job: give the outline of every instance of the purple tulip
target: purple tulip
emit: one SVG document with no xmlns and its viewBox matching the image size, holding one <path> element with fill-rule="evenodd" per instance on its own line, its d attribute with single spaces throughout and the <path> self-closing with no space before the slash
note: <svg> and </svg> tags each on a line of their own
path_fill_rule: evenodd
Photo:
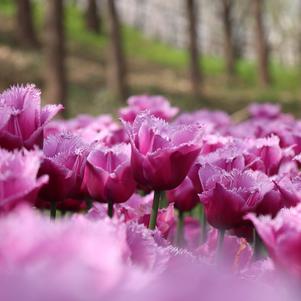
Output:
<svg viewBox="0 0 301 301">
<path fill-rule="evenodd" d="M 41 160 L 41 154 L 36 151 L 28 151 L 24 150 L 11 152 L 0 148 L 0 212 L 7 211 L 19 204 L 25 202 L 33 204 L 36 199 L 38 192 L 43 185 L 48 182 L 48 176 L 37 177 L 38 172 Z"/>
<path fill-rule="evenodd" d="M 85 169 L 84 180 L 83 184 L 89 192 L 90 196 L 101 202 L 121 203 L 127 201 L 135 191 L 136 185 L 134 180 L 130 163 L 130 156 L 131 152 L 130 145 L 126 144 L 119 144 L 110 148 L 104 147 L 100 147 L 92 151 L 87 158 L 87 164 Z"/>
<path fill-rule="evenodd" d="M 300 258 L 301 250 L 301 207 L 299 204 L 297 207 L 286 209 L 282 209 L 278 214 L 275 219 L 272 219 L 268 216 L 262 216 L 258 218 L 253 214 L 248 214 L 245 218 L 252 221 L 256 229 L 263 241 L 271 257 L 276 265 L 277 266 L 284 271 L 296 277 L 300 280 L 301 278 L 301 256 Z"/>
<path fill-rule="evenodd" d="M 24 147 L 30 150 L 35 145 L 41 147 L 43 143 L 43 133 L 45 125 L 63 108 L 62 105 L 48 105 L 41 109 L 40 91 L 34 85 L 14 86 L 0 94 L 0 144 L 2 148 L 11 149 Z"/>
<path fill-rule="evenodd" d="M 246 167 L 244 155 L 243 155 L 246 150 L 246 148 L 243 142 L 239 140 L 232 141 L 222 147 L 221 147 L 216 150 L 205 155 L 201 153 L 192 167 L 189 172 L 189 176 L 197 192 L 199 193 L 203 192 L 203 188 L 201 182 L 201 180 L 198 173 L 201 167 L 203 167 L 207 164 L 213 165 L 223 169 L 226 171 L 230 171 L 234 169 L 242 170 Z"/>
<path fill-rule="evenodd" d="M 285 176 L 280 179 L 275 181 L 275 184 L 280 194 L 283 201 L 283 207 L 293 207 L 295 206 L 301 202 L 301 177 L 300 175 L 292 178 Z"/>
<path fill-rule="evenodd" d="M 139 95 L 137 96 L 133 96 L 128 99 L 127 104 L 128 102 L 128 107 L 122 108 L 119 111 L 120 118 L 125 121 L 132 123 L 140 112 L 147 110 L 149 110 L 151 114 L 159 118 L 169 121 L 180 111 L 177 107 L 171 107 L 170 103 L 166 98 L 162 96 L 157 96 Z"/>
<path fill-rule="evenodd" d="M 279 116 L 281 113 L 281 107 L 279 104 L 265 103 L 261 104 L 253 103 L 255 104 L 251 104 L 248 108 L 249 114 L 250 112 L 251 117 L 256 118 L 264 118 L 271 119 L 279 117 Z"/>
<path fill-rule="evenodd" d="M 175 208 L 176 208 L 182 211 L 189 211 L 193 209 L 199 202 L 199 198 L 197 193 L 190 179 L 191 178 L 186 177 L 182 183 L 179 186 L 172 190 L 167 191 L 166 194 L 167 198 L 170 203 L 175 203 Z"/>
<path fill-rule="evenodd" d="M 133 124 L 123 122 L 129 136 L 132 148 L 131 162 L 135 179 L 142 187 L 157 191 L 170 190 L 175 188 L 183 181 L 192 165 L 200 152 L 202 144 L 201 140 L 203 131 L 200 125 L 196 124 L 188 126 L 183 125 L 181 126 L 170 125 L 163 121 L 153 116 L 148 112 L 143 112 L 138 114 Z"/>
<path fill-rule="evenodd" d="M 264 174 L 258 171 L 246 170 L 242 171 L 235 169 L 229 172 L 217 167 L 207 164 L 199 170 L 199 176 L 204 192 L 200 194 L 200 201 L 204 204 L 207 220 L 213 226 L 220 229 L 228 229 L 243 225 L 243 217 L 246 213 L 255 211 L 257 207 L 263 199 L 266 194 L 273 189 L 273 185 L 270 179 Z"/>
<path fill-rule="evenodd" d="M 266 138 L 262 138 L 254 140 L 248 140 L 247 143 L 249 145 L 249 149 L 247 154 L 245 154 L 246 164 L 251 168 L 255 170 L 260 170 L 264 172 L 268 175 L 273 175 L 277 173 L 280 167 L 280 165 L 284 157 L 284 152 L 281 148 L 279 144 L 279 138 L 273 135 L 273 136 Z"/>
<path fill-rule="evenodd" d="M 43 149 L 44 157 L 40 170 L 40 174 L 48 174 L 50 178 L 48 184 L 41 190 L 41 198 L 51 202 L 61 202 L 68 197 L 78 197 L 81 193 L 81 187 L 87 156 L 89 152 L 89 147 L 81 142 L 80 138 L 68 133 L 63 133 L 51 136 L 50 136 L 45 140 Z"/>
<path fill-rule="evenodd" d="M 45 135 L 46 137 L 63 132 L 70 132 L 77 136 L 79 136 L 83 142 L 89 144 L 97 142 L 106 146 L 110 146 L 124 142 L 128 142 L 128 139 L 124 130 L 121 125 L 114 120 L 111 115 L 104 114 L 106 115 L 100 115 L 96 117 L 93 117 L 89 115 L 80 115 L 73 119 L 67 120 L 53 121 L 46 127 L 46 131 Z"/>
<path fill-rule="evenodd" d="M 206 125 L 206 129 L 208 128 L 210 133 L 211 132 L 216 133 L 216 131 L 221 132 L 223 132 L 230 126 L 231 122 L 230 116 L 226 113 L 225 112 L 216 110 L 217 111 L 211 111 L 206 109 L 202 109 L 191 113 L 183 113 L 176 118 L 175 123 L 178 124 L 189 124 L 198 122 L 199 123 L 204 124 Z"/>
</svg>

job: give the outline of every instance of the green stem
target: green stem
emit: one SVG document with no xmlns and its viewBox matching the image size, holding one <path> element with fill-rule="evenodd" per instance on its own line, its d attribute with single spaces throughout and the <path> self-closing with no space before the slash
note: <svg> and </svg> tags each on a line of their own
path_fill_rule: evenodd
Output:
<svg viewBox="0 0 301 301">
<path fill-rule="evenodd" d="M 254 255 L 254 259 L 259 259 L 261 256 L 262 247 L 262 243 L 261 239 L 258 234 L 255 228 L 254 227 L 253 234 L 253 243 Z"/>
<path fill-rule="evenodd" d="M 149 229 L 154 230 L 156 226 L 156 223 L 158 211 L 161 197 L 161 191 L 155 191 L 154 193 L 154 197 L 153 201 L 151 214 L 149 224 Z"/>
<path fill-rule="evenodd" d="M 200 206 L 200 215 L 201 231 L 201 242 L 202 244 L 206 242 L 207 238 L 207 220 L 206 218 L 204 206 L 201 203 Z"/>
<path fill-rule="evenodd" d="M 224 229 L 220 229 L 218 232 L 218 236 L 217 249 L 217 258 L 218 260 L 222 260 L 223 247 L 224 241 L 225 231 Z"/>
<path fill-rule="evenodd" d="M 86 198 L 85 202 L 86 202 L 87 211 L 88 211 L 92 208 L 93 202 L 91 198 Z"/>
<path fill-rule="evenodd" d="M 183 246 L 184 238 L 184 211 L 180 210 L 179 211 L 178 217 L 177 232 L 177 245 L 178 247 L 182 247 Z"/>
<path fill-rule="evenodd" d="M 54 220 L 55 220 L 56 216 L 56 206 L 57 208 L 56 203 L 55 201 L 51 201 L 50 206 L 51 206 L 50 209 L 50 218 Z"/>
<path fill-rule="evenodd" d="M 114 213 L 114 204 L 110 199 L 108 202 L 108 215 L 111 219 L 113 217 Z"/>
</svg>

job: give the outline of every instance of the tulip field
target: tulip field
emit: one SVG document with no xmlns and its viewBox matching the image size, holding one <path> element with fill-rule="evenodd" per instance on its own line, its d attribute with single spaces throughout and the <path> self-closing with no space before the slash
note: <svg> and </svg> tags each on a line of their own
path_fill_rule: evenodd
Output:
<svg viewBox="0 0 301 301">
<path fill-rule="evenodd" d="M 129 97 L 126 107 L 121 108 L 115 116 L 107 115 L 94 116 L 83 115 L 67 120 L 57 118 L 63 109 L 62 105 L 41 105 L 41 92 L 34 84 L 12 86 L 0 94 L 0 301 L 97 301 L 101 300 L 114 301 L 180 301 L 184 300 L 217 301 L 299 301 L 301 297 L 301 122 L 291 114 L 284 113 L 279 105 L 268 103 L 254 103 L 246 108 L 247 115 L 238 122 L 225 112 L 202 109 L 194 112 L 182 112 L 162 96 L 141 95 Z"/>
</svg>

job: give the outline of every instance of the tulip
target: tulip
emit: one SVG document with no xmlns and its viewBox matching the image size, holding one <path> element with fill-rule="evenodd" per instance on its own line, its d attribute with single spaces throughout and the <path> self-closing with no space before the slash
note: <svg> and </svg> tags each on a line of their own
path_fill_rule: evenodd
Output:
<svg viewBox="0 0 301 301">
<path fill-rule="evenodd" d="M 288 209 L 282 209 L 278 214 L 275 219 L 271 219 L 271 217 L 267 216 L 256 217 L 254 214 L 248 214 L 245 218 L 252 221 L 258 233 L 265 245 L 269 254 L 278 268 L 300 280 L 301 278 L 301 260 L 300 256 L 301 248 L 301 229 L 300 225 L 301 217 L 301 205 L 297 205 L 299 206 Z"/>
<path fill-rule="evenodd" d="M 170 203 L 175 203 L 175 208 L 179 209 L 181 211 L 189 211 L 193 209 L 199 202 L 199 198 L 197 193 L 195 190 L 193 185 L 191 181 L 187 176 L 182 183 L 179 186 L 172 190 L 167 191 L 166 194 L 167 198 Z"/>
<path fill-rule="evenodd" d="M 274 135 L 267 138 L 263 138 L 252 140 L 246 141 L 250 146 L 247 154 L 245 154 L 246 164 L 251 168 L 255 170 L 260 170 L 268 175 L 272 175 L 277 174 L 278 171 L 283 158 L 284 158 L 284 153 L 279 144 L 280 142 L 279 137 Z"/>
<path fill-rule="evenodd" d="M 54 224 L 38 213 L 27 208 L 21 208 L 13 213 L 0 219 L 0 229 L 1 237 L 6 237 L 0 241 L 0 300 L 30 300 L 34 301 L 43 300 L 73 301 L 115 299 L 117 290 L 124 291 L 130 287 L 136 270 L 136 275 L 140 266 L 144 268 L 143 274 L 150 273 L 155 261 L 163 265 L 166 261 L 164 251 L 158 248 L 150 237 L 139 244 L 140 232 L 133 228 L 128 235 L 126 225 L 121 223 L 115 224 L 109 220 L 91 221 L 82 217 L 66 218 L 58 220 Z M 151 243 L 155 246 L 151 248 L 157 253 L 147 255 L 147 246 Z M 12 286 L 12 281 L 17 284 L 17 288 Z M 139 250 L 144 252 L 139 258 Z M 127 243 L 133 237 L 134 239 Z"/>
<path fill-rule="evenodd" d="M 249 114 L 254 118 L 264 118 L 271 119 L 279 117 L 279 116 L 281 113 L 281 106 L 277 104 L 267 103 L 259 104 L 253 103 L 255 104 L 251 104 L 248 108 Z"/>
<path fill-rule="evenodd" d="M 227 171 L 230 171 L 234 169 L 242 170 L 246 167 L 244 155 L 243 155 L 246 150 L 246 148 L 242 141 L 239 140 L 231 141 L 228 140 L 228 144 L 213 151 L 205 155 L 203 153 L 203 147 L 201 153 L 198 157 L 190 170 L 188 175 L 192 182 L 196 191 L 199 193 L 203 192 L 203 189 L 198 172 L 199 172 L 200 168 L 204 166 L 208 163 L 221 168 Z"/>
<path fill-rule="evenodd" d="M 33 85 L 29 85 L 14 86 L 0 94 L 0 143 L 1 147 L 11 150 L 15 148 L 20 148 L 24 147 L 28 149 L 32 149 L 36 145 L 42 148 L 45 125 L 64 107 L 61 105 L 48 105 L 42 108 L 41 107 L 40 91 Z"/>
<path fill-rule="evenodd" d="M 204 192 L 199 195 L 200 201 L 204 204 L 206 216 L 209 223 L 216 228 L 223 230 L 241 226 L 244 222 L 243 217 L 246 213 L 255 211 L 257 207 L 263 199 L 266 194 L 273 189 L 273 185 L 270 179 L 264 174 L 258 171 L 246 170 L 242 171 L 235 169 L 229 172 L 212 165 L 206 164 L 199 172 L 200 179 Z"/>
<path fill-rule="evenodd" d="M 166 98 L 162 96 L 157 96 L 139 95 L 130 97 L 127 101 L 129 107 L 121 108 L 119 111 L 120 118 L 125 121 L 132 123 L 135 119 L 138 114 L 142 111 L 149 110 L 151 114 L 159 118 L 169 121 L 180 111 L 177 107 L 171 107 L 170 103 Z"/>
<path fill-rule="evenodd" d="M 8 211 L 19 204 L 24 202 L 32 204 L 35 202 L 38 192 L 44 184 L 48 182 L 48 176 L 37 177 L 37 176 L 41 161 L 41 154 L 37 151 L 28 151 L 24 150 L 11 152 L 0 148 L 0 212 Z"/>
<path fill-rule="evenodd" d="M 130 161 L 130 154 L 131 152 L 130 145 L 126 144 L 119 144 L 110 148 L 104 147 L 100 147 L 92 151 L 87 158 L 87 165 L 85 169 L 84 180 L 83 186 L 84 185 L 92 198 L 94 198 L 98 201 L 108 203 L 108 212 L 111 217 L 113 214 L 113 203 L 121 203 L 127 201 L 134 192 L 136 187 L 136 184 L 133 177 Z"/>
<path fill-rule="evenodd" d="M 175 123 L 180 124 L 189 124 L 198 122 L 199 123 L 204 124 L 206 125 L 206 129 L 209 128 L 209 132 L 216 134 L 216 132 L 223 132 L 230 126 L 231 122 L 230 116 L 226 113 L 222 111 L 217 110 L 215 111 L 210 111 L 206 109 L 202 109 L 191 113 L 183 113 L 176 118 Z"/>
<path fill-rule="evenodd" d="M 301 180 L 300 176 L 293 177 L 283 176 L 279 176 L 273 180 L 274 184 L 274 188 L 269 192 L 265 195 L 262 201 L 259 205 L 256 210 L 257 214 L 262 215 L 270 215 L 274 218 L 280 210 L 280 209 L 293 207 L 301 202 L 301 193 L 299 192 L 301 187 Z"/>
<path fill-rule="evenodd" d="M 184 180 L 201 149 L 201 140 L 203 132 L 200 125 L 194 124 L 189 126 L 181 125 L 170 125 L 160 119 L 153 116 L 148 112 L 143 112 L 138 114 L 133 124 L 124 122 L 125 128 L 129 136 L 132 149 L 131 162 L 135 179 L 141 186 L 155 191 L 155 195 L 153 205 L 153 212 L 149 227 L 154 228 L 156 223 L 156 217 L 159 206 L 161 191 L 174 189 Z"/>
<path fill-rule="evenodd" d="M 132 125 L 128 123 L 124 123 L 125 128 L 129 136 L 132 149 L 131 162 L 135 179 L 141 186 L 157 191 L 170 190 L 176 188 L 184 179 L 199 153 L 202 145 L 201 142 L 202 133 L 201 126 L 196 124 L 189 126 L 178 126 L 170 125 L 163 121 L 151 115 L 147 112 L 141 112 L 137 117 Z"/>
<path fill-rule="evenodd" d="M 79 137 L 77 137 L 69 133 L 63 133 L 47 137 L 45 141 L 43 149 L 44 157 L 40 170 L 40 174 L 49 174 L 49 183 L 42 190 L 40 196 L 54 206 L 59 203 L 61 203 L 67 198 L 81 197 L 83 192 L 81 188 L 84 173 L 84 169 L 89 151 L 89 147 L 82 142 Z M 53 207 L 52 215 L 55 216 L 55 207 Z"/>
</svg>

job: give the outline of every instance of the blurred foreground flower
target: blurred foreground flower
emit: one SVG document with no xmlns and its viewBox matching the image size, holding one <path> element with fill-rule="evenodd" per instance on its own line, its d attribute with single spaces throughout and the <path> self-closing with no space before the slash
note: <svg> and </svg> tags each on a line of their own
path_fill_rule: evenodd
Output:
<svg viewBox="0 0 301 301">
<path fill-rule="evenodd" d="M 299 280 L 301 279 L 301 204 L 296 207 L 288 209 L 282 209 L 278 214 L 275 219 L 272 219 L 268 216 L 262 216 L 258 218 L 253 214 L 248 214 L 246 218 L 252 221 L 255 227 L 263 241 L 268 251 L 276 266 L 281 270 L 295 277 Z"/>
</svg>

